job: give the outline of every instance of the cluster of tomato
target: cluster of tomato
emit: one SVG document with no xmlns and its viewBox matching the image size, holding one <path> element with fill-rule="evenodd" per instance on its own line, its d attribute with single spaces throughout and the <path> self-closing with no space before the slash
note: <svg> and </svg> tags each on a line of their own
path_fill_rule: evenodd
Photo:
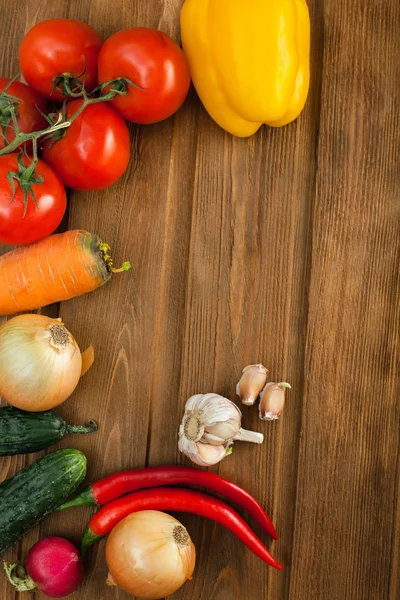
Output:
<svg viewBox="0 0 400 600">
<path fill-rule="evenodd" d="M 27 84 L 0 78 L 0 242 L 15 245 L 31 243 L 49 235 L 59 226 L 66 209 L 65 187 L 83 190 L 98 190 L 113 184 L 126 170 L 130 157 L 130 136 L 125 119 L 138 124 L 150 124 L 166 119 L 178 110 L 185 100 L 190 84 L 189 66 L 181 48 L 164 32 L 146 28 L 131 28 L 116 33 L 104 42 L 95 30 L 83 22 L 67 19 L 53 19 L 36 24 L 22 40 L 19 53 L 20 69 Z M 58 122 L 71 124 L 31 140 L 21 137 L 22 143 L 12 150 L 11 144 L 25 134 L 51 129 L 59 117 Z M 47 114 L 47 101 L 53 102 L 53 112 Z M 37 160 L 37 148 L 42 157 Z M 107 95 L 113 99 L 105 102 Z M 35 169 L 29 169 L 33 161 Z"/>
</svg>

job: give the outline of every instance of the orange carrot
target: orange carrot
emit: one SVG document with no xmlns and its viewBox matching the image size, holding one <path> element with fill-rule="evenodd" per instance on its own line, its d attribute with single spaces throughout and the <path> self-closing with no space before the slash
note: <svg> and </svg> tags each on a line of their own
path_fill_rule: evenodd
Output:
<svg viewBox="0 0 400 600">
<path fill-rule="evenodd" d="M 112 273 L 129 269 L 130 265 L 126 263 L 119 269 L 113 268 L 109 245 L 101 242 L 98 236 L 82 230 L 77 230 L 53 235 L 31 245 L 20 247 L 0 257 L 0 315 L 8 315 L 35 309 L 57 302 L 72 298 L 94 290 L 108 281 Z"/>
</svg>

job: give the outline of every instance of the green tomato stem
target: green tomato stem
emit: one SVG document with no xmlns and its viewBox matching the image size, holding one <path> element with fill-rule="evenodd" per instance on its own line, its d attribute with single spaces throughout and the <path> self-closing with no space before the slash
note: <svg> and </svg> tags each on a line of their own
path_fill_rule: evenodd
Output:
<svg viewBox="0 0 400 600">
<path fill-rule="evenodd" d="M 63 113 L 58 115 L 58 120 L 47 128 L 42 130 L 29 133 L 22 133 L 18 126 L 14 106 L 9 107 L 16 135 L 13 141 L 0 150 L 0 156 L 9 154 L 14 151 L 26 142 L 32 141 L 35 150 L 35 143 L 40 138 L 44 136 L 48 136 L 57 131 L 63 129 L 68 128 L 71 124 L 85 109 L 88 105 L 103 102 L 108 102 L 114 99 L 118 95 L 122 95 L 126 94 L 128 85 L 141 89 L 130 80 L 121 78 L 121 79 L 103 84 L 96 89 L 102 90 L 106 85 L 112 85 L 112 89 L 96 98 L 90 97 L 83 86 L 79 94 L 71 92 L 71 97 L 80 97 L 84 100 L 81 105 L 74 114 L 73 114 L 65 121 L 65 109 L 63 109 Z M 34 154 L 35 167 L 37 163 L 37 154 Z"/>
<path fill-rule="evenodd" d="M 42 136 L 50 134 L 61 129 L 67 128 L 71 125 L 71 121 L 66 121 L 62 122 L 57 122 L 54 124 L 43 130 L 25 134 L 23 133 L 17 133 L 15 139 L 2 149 L 0 151 L 0 156 L 6 155 L 14 151 L 23 144 L 28 141 L 38 140 Z"/>
<path fill-rule="evenodd" d="M 82 89 L 82 95 L 83 101 L 81 105 L 74 114 L 69 117 L 69 121 L 72 123 L 85 109 L 89 105 L 104 102 L 108 102 L 114 99 L 118 95 L 124 95 L 126 92 L 126 84 L 121 81 L 121 83 L 116 83 L 114 87 L 105 94 L 95 98 L 89 97 L 85 89 Z"/>
</svg>

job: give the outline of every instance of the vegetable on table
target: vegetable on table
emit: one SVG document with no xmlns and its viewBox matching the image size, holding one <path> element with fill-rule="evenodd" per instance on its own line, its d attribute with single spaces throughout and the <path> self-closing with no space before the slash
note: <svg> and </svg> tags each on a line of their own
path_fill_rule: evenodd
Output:
<svg viewBox="0 0 400 600">
<path fill-rule="evenodd" d="M 159 466 L 133 470 L 120 471 L 91 484 L 87 487 L 75 498 L 62 504 L 58 510 L 81 506 L 96 506 L 108 503 L 128 493 L 142 489 L 156 487 L 176 485 L 183 485 L 198 486 L 221 495 L 248 511 L 264 530 L 275 539 L 279 539 L 272 522 L 261 506 L 253 496 L 236 484 L 223 478 L 216 474 L 188 467 L 174 466 Z"/>
<path fill-rule="evenodd" d="M 254 405 L 267 380 L 268 370 L 261 364 L 256 364 L 254 365 L 249 365 L 243 369 L 242 375 L 236 387 L 236 392 L 240 399 L 242 404 L 249 406 Z"/>
<path fill-rule="evenodd" d="M 32 159 L 15 153 L 11 153 L 0 157 L 0 243 L 14 245 L 29 244 L 40 240 L 53 233 L 60 223 L 66 210 L 67 202 L 65 189 L 60 179 L 50 166 L 40 159 Z M 0 312 L 2 306 L 0 301 Z"/>
<path fill-rule="evenodd" d="M 296 119 L 303 109 L 308 95 L 310 63 L 310 20 L 306 0 L 255 0 L 245 3 L 241 0 L 185 0 L 181 14 L 181 33 L 183 49 L 188 59 L 193 82 L 199 96 L 209 114 L 222 128 L 234 135 L 244 137 L 254 134 L 263 123 L 276 127 L 284 125 Z"/>
<path fill-rule="evenodd" d="M 122 77 L 131 80 L 137 87 L 129 86 L 126 95 L 117 95 L 112 104 L 124 118 L 135 123 L 148 124 L 161 121 L 171 116 L 181 107 L 187 95 L 190 84 L 190 77 L 189 68 L 186 57 L 176 42 L 166 34 L 158 30 L 140 27 L 124 29 L 116 33 L 106 40 L 99 54 L 98 73 L 99 83 L 103 84 Z M 103 91 L 108 91 L 106 86 Z"/>
<path fill-rule="evenodd" d="M 259 414 L 261 420 L 273 421 L 279 419 L 284 407 L 285 401 L 285 395 L 286 389 L 291 389 L 290 384 L 285 382 L 277 383 L 269 382 L 264 388 L 260 395 Z"/>
<path fill-rule="evenodd" d="M 199 492 L 185 489 L 163 488 L 154 488 L 134 492 L 113 501 L 103 506 L 90 520 L 85 530 L 82 540 L 81 553 L 85 553 L 90 546 L 102 537 L 109 534 L 120 521 L 130 514 L 144 510 L 150 510 L 187 512 L 211 519 L 224 526 L 237 536 L 248 548 L 269 565 L 282 570 L 281 565 L 274 559 L 268 550 L 241 517 L 230 507 L 220 500 Z"/>
<path fill-rule="evenodd" d="M 102 44 L 102 39 L 94 29 L 82 21 L 72 19 L 61 18 L 45 20 L 34 25 L 23 38 L 19 51 L 19 60 L 22 73 L 27 82 L 44 97 L 57 101 L 62 101 L 67 93 L 75 90 L 77 81 L 84 84 L 87 91 L 91 91 L 97 86 L 97 64 L 99 52 Z"/>
<path fill-rule="evenodd" d="M 263 434 L 246 430 L 240 427 L 242 414 L 238 407 L 232 401 L 217 394 L 210 393 L 208 394 L 197 394 L 188 399 L 185 405 L 184 417 L 179 428 L 179 436 L 178 447 L 180 451 L 190 458 L 193 462 L 202 466 L 208 466 L 219 462 L 232 451 L 231 447 L 234 441 L 245 441 L 261 444 L 264 438 Z"/>
<path fill-rule="evenodd" d="M 82 583 L 84 572 L 82 560 L 78 551 L 68 540 L 58 537 L 47 537 L 34 544 L 26 556 L 25 567 L 19 563 L 14 564 L 4 563 L 4 567 L 9 581 L 19 592 L 39 590 L 48 597 L 55 598 L 64 597 L 74 592 Z"/>
<path fill-rule="evenodd" d="M 97 431 L 97 425 L 94 421 L 90 421 L 90 427 L 69 425 L 60 417 L 51 411 L 35 413 L 25 411 L 9 406 L 0 409 L 0 456 L 9 456 L 37 452 L 57 443 L 66 435 L 71 433 L 82 434 L 90 434 Z"/>
<path fill-rule="evenodd" d="M 71 126 L 75 119 L 77 119 L 88 106 L 101 104 L 102 106 L 114 99 L 116 95 L 122 96 L 127 93 L 128 86 L 136 87 L 134 83 L 124 78 L 120 78 L 115 81 L 108 82 L 106 86 L 100 86 L 89 95 L 82 84 L 76 79 L 74 90 L 68 92 L 70 97 L 65 100 L 64 108 L 59 113 L 51 113 L 46 116 L 46 128 L 25 133 L 19 130 L 16 123 L 12 123 L 15 134 L 10 142 L 2 148 L 0 146 L 0 157 L 11 153 L 18 149 L 23 145 L 31 145 L 33 150 L 33 161 L 36 165 L 37 159 L 37 143 L 40 138 L 47 142 L 47 149 L 53 143 L 62 137 L 61 130 L 65 130 Z M 70 98 L 78 98 L 80 103 L 74 105 L 78 108 L 74 113 L 68 112 L 68 121 L 66 118 L 66 113 L 69 109 L 65 105 Z M 106 116 L 111 113 L 106 113 L 96 112 L 96 117 L 102 114 Z M 100 94 L 100 91 L 107 86 L 107 92 Z M 81 121 L 81 126 L 85 127 L 87 121 Z M 79 134 L 75 127 L 75 134 Z M 116 119 L 113 119 L 115 127 Z"/>
<path fill-rule="evenodd" d="M 5 322 L 0 328 L 0 395 L 12 406 L 32 412 L 38 412 L 56 407 L 63 402 L 72 394 L 80 379 L 82 370 L 82 360 L 79 348 L 75 340 L 60 319 L 53 319 L 44 315 L 34 314 L 26 314 L 17 316 Z"/>
<path fill-rule="evenodd" d="M 128 270 L 131 266 L 126 261 L 119 270 L 114 268 L 109 246 L 101 241 L 98 236 L 82 230 L 73 230 L 60 234 L 56 234 L 29 246 L 18 248 L 0 257 L 0 315 L 8 315 L 23 311 L 32 310 L 57 302 L 75 297 L 94 290 L 108 281 L 113 273 Z"/>
<path fill-rule="evenodd" d="M 107 582 L 110 586 L 117 586 L 133 596 L 150 600 L 156 600 L 172 594 L 182 586 L 187 580 L 192 578 L 195 565 L 196 555 L 195 548 L 185 527 L 172 516 L 158 511 L 147 510 L 134 513 L 126 517 L 113 529 L 107 541 L 106 550 L 106 560 L 109 570 Z"/>
<path fill-rule="evenodd" d="M 46 128 L 46 120 L 42 114 L 46 111 L 46 101 L 31 87 L 21 82 L 7 78 L 0 78 L 0 149 L 15 138 L 15 122 L 20 131 L 26 133 Z M 27 147 L 27 151 L 31 151 L 31 145 Z"/>
<path fill-rule="evenodd" d="M 62 449 L 51 453 L 22 470 L 0 485 L 0 555 L 13 545 L 29 531 L 66 500 L 75 490 L 84 478 L 86 473 L 86 458 L 82 452 L 72 449 Z"/>
<path fill-rule="evenodd" d="M 111 185 L 120 178 L 127 168 L 130 157 L 130 140 L 128 128 L 123 118 L 106 102 L 90 104 L 84 108 L 82 112 L 78 112 L 83 103 L 82 99 L 77 99 L 68 103 L 65 109 L 65 118 L 72 123 L 68 128 L 58 131 L 54 138 L 48 138 L 43 141 L 43 160 L 51 166 L 66 186 L 74 189 L 85 190 L 99 190 Z M 73 118 L 75 112 L 77 116 Z"/>
</svg>

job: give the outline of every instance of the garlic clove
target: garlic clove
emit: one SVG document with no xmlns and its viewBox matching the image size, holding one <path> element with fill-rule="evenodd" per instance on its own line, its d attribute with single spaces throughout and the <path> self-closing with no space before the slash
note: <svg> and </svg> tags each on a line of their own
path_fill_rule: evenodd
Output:
<svg viewBox="0 0 400 600">
<path fill-rule="evenodd" d="M 291 389 L 291 385 L 285 382 L 277 383 L 271 383 L 266 384 L 266 385 L 260 395 L 259 415 L 260 419 L 270 421 L 279 419 L 285 404 L 285 389 Z"/>
<path fill-rule="evenodd" d="M 228 450 L 224 445 L 219 446 L 200 443 L 197 443 L 197 464 L 204 466 L 211 466 L 218 463 L 222 460 L 228 455 L 232 454 L 232 448 L 229 447 Z"/>
<path fill-rule="evenodd" d="M 193 462 L 201 466 L 210 466 L 218 463 L 227 455 L 231 453 L 231 450 L 227 449 L 225 445 L 214 445 L 204 444 L 200 442 L 192 442 L 183 436 L 179 438 L 178 446 L 179 450 Z"/>
<path fill-rule="evenodd" d="M 254 365 L 250 365 L 244 368 L 242 374 L 241 378 L 236 387 L 236 392 L 243 404 L 249 406 L 253 405 L 261 391 L 266 384 L 268 371 L 262 364 L 258 364 Z"/>
<path fill-rule="evenodd" d="M 231 418 L 226 421 L 216 423 L 211 425 L 206 425 L 205 432 L 202 437 L 200 441 L 212 444 L 224 444 L 226 441 L 234 439 L 240 429 L 241 419 L 236 417 L 237 418 Z"/>
<path fill-rule="evenodd" d="M 209 433 L 204 433 L 204 434 L 201 439 L 201 443 L 219 446 L 225 442 L 218 436 L 216 436 Z"/>
</svg>

